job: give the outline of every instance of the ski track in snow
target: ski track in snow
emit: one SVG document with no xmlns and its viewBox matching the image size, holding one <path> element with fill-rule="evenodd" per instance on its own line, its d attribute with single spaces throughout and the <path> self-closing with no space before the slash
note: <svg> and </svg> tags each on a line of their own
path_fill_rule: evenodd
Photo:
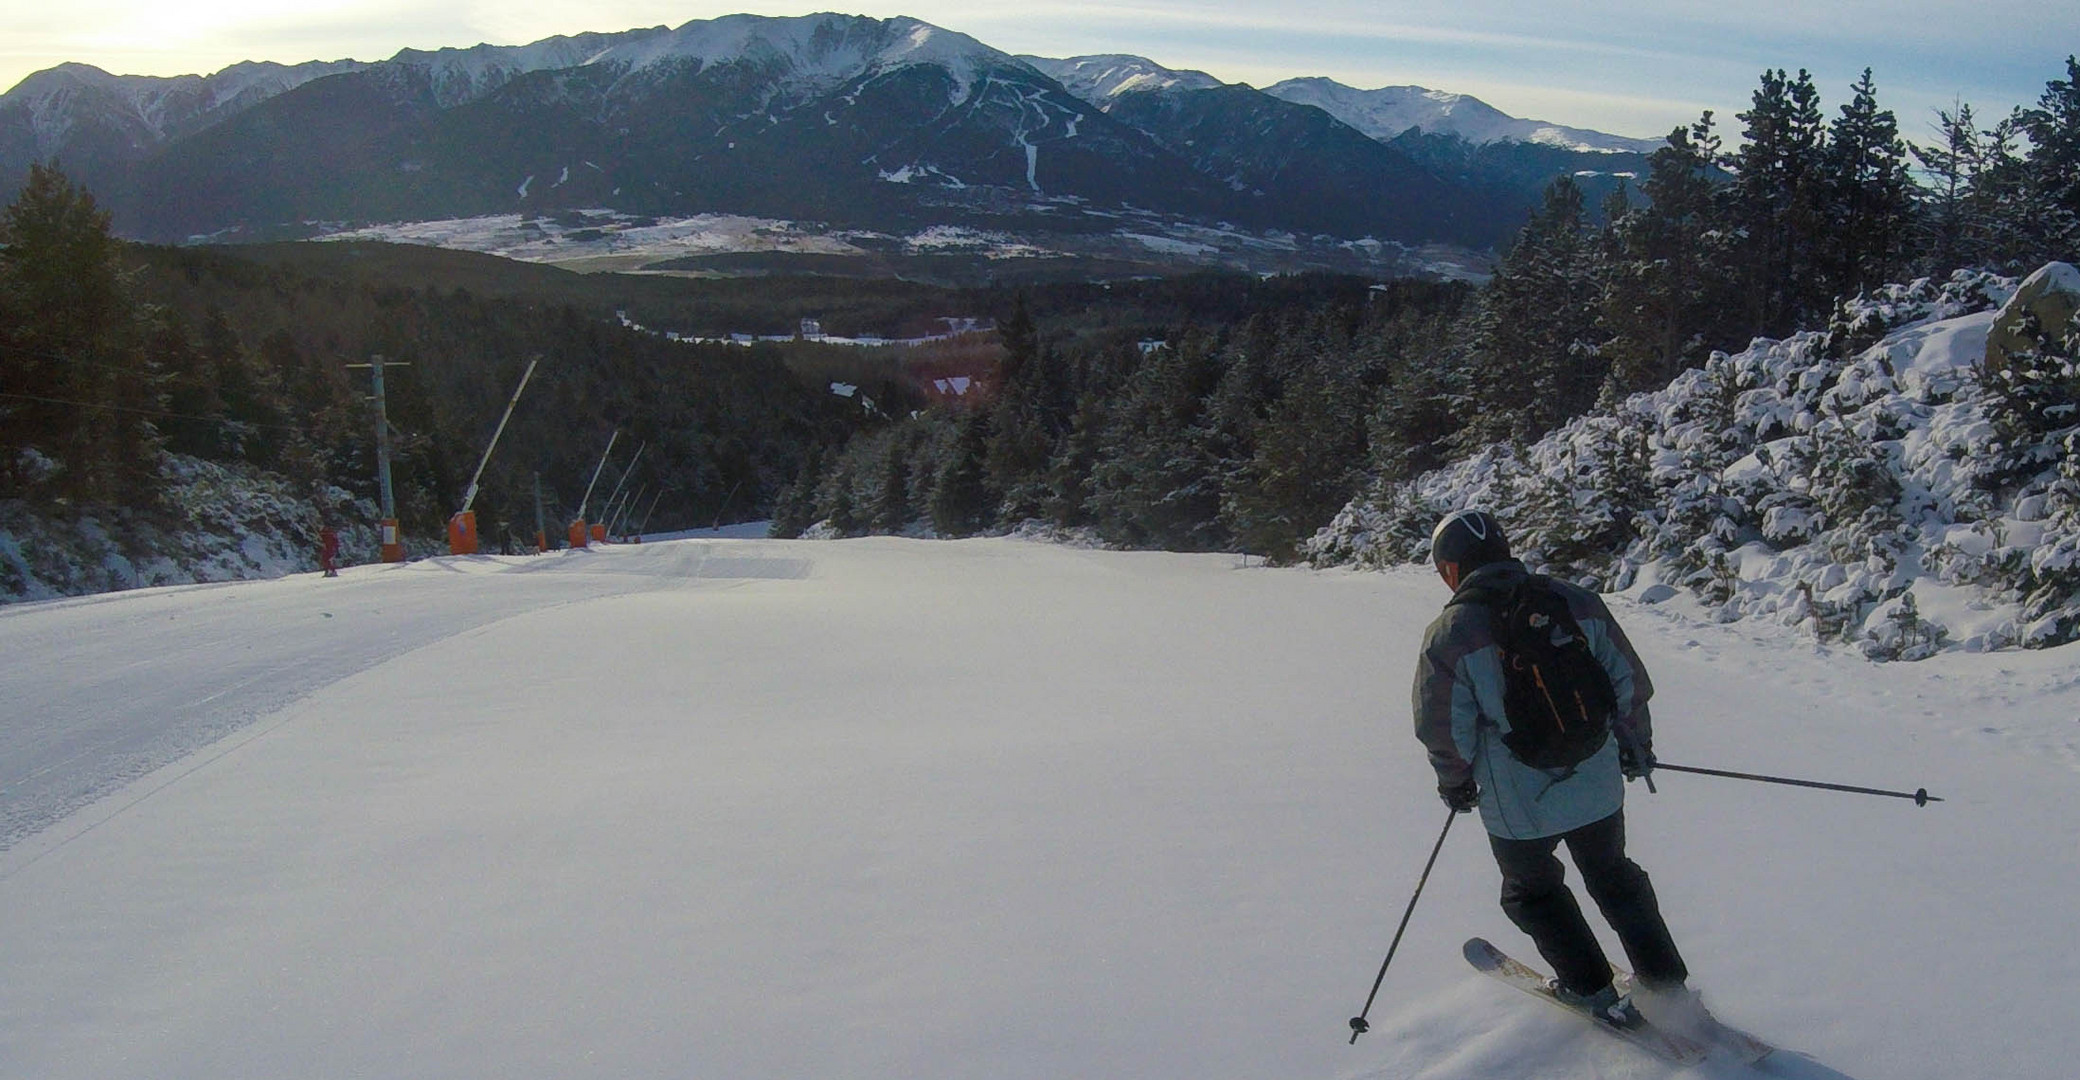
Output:
<svg viewBox="0 0 2080 1080">
<path fill-rule="evenodd" d="M 12 658 L 0 681 L 10 718 L 0 729 L 0 852 L 4 852 L 75 810 L 330 683 L 455 634 L 534 610 L 675 584 L 687 570 L 683 562 L 644 563 L 647 574 L 621 572 L 602 578 L 579 551 L 550 562 L 492 559 L 439 569 L 429 563 L 349 568 L 331 582 L 304 574 L 262 583 L 177 586 L 0 608 L 0 652 Z M 523 578 L 525 585 L 488 589 L 468 585 L 472 570 L 535 571 L 550 565 L 566 573 Z"/>
<path fill-rule="evenodd" d="M 1472 828 L 1453 832 L 1356 1047 L 1346 1034 L 1440 823 L 1430 774 L 1405 718 L 1413 650 L 1444 594 L 1429 573 L 1240 569 L 1234 557 L 1086 551 L 1007 540 L 787 542 L 704 538 L 525 559 L 469 558 L 24 605 L 0 611 L 9 723 L 0 733 L 5 799 L 65 775 L 103 792 L 0 855 L 0 1075 L 66 1080 L 193 1076 L 637 1076 L 1358 1078 L 1672 1080 L 1756 1075 L 1723 1061 L 1680 1072 L 1470 972 L 1458 955 L 1468 935 L 1534 957 L 1496 908 L 1494 863 Z M 2055 1080 L 2080 1056 L 2068 1006 L 2080 983 L 2070 948 L 2075 774 L 2044 751 L 2080 704 L 2068 649 L 1877 665 L 1782 634 L 1613 599 L 1655 679 L 1656 750 L 1667 761 L 1935 792 L 1936 807 L 1663 773 L 1658 796 L 1631 789 L 1627 833 L 1715 1010 L 1786 1048 L 1761 1074 L 1803 1080 Z"/>
</svg>

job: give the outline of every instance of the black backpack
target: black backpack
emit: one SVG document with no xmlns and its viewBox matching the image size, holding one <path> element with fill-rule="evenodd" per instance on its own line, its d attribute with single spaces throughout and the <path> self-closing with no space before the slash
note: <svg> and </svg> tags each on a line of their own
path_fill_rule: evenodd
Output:
<svg viewBox="0 0 2080 1080">
<path fill-rule="evenodd" d="M 1610 721 L 1617 704 L 1609 675 L 1595 656 L 1564 595 L 1555 589 L 1550 578 L 1534 575 L 1513 589 L 1463 589 L 1450 603 L 1475 603 L 1489 608 L 1505 681 L 1504 705 L 1511 730 L 1502 738 L 1512 755 L 1529 766 L 1548 770 L 1571 769 L 1600 750 L 1610 735 Z"/>
</svg>

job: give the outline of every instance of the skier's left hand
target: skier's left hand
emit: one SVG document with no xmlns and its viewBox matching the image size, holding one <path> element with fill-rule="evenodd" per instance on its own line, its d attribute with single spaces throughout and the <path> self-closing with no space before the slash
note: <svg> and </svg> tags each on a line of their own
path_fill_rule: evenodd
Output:
<svg viewBox="0 0 2080 1080">
<path fill-rule="evenodd" d="M 1649 745 L 1636 746 L 1629 741 L 1622 741 L 1619 748 L 1619 764 L 1623 775 L 1628 781 L 1647 777 L 1658 762 Z"/>
</svg>

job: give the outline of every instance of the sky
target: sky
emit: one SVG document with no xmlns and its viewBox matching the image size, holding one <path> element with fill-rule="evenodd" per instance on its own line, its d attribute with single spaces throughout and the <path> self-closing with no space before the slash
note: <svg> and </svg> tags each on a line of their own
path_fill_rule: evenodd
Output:
<svg viewBox="0 0 2080 1080">
<path fill-rule="evenodd" d="M 1474 95 L 1511 114 L 1634 136 L 1656 137 L 1712 108 L 1729 126 L 1766 68 L 1811 69 L 1831 110 L 1866 65 L 1908 137 L 1924 135 L 1935 110 L 1963 100 L 1985 118 L 2034 101 L 2080 43 L 2069 7 L 2044 0 L 1822 0 L 1796 4 L 1750 0 L 1454 0 L 1444 3 L 1397 0 L 1015 0 L 894 0 L 839 7 L 854 14 L 914 16 L 1010 52 L 1060 56 L 1120 52 L 1261 86 L 1293 76 L 1321 75 L 1363 88 L 1409 84 Z M 733 13 L 804 14 L 833 6 L 724 0 L 469 0 L 431 5 L 418 0 L 213 0 L 78 0 L 58 7 L 13 0 L 0 8 L 0 88 L 62 61 L 86 62 L 120 74 L 205 74 L 242 60 L 383 59 L 404 48 L 524 43 L 557 34 L 676 24 Z"/>
</svg>

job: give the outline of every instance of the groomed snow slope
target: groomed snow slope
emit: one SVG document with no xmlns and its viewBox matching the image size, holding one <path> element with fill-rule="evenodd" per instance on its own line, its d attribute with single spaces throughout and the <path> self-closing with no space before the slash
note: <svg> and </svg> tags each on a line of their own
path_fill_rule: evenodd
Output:
<svg viewBox="0 0 2080 1080">
<path fill-rule="evenodd" d="M 1405 716 L 1411 656 L 1443 590 L 1427 574 L 1240 570 L 1232 557 L 1079 551 L 1018 541 L 681 541 L 527 559 L 470 558 L 14 608 L 0 622 L 12 639 L 77 643 L 0 673 L 0 700 L 91 713 L 153 694 L 185 620 L 233 601 L 281 652 L 378 658 L 0 851 L 0 1075 L 47 1078 L 238 1077 L 1396 1078 L 1665 1077 L 1675 1072 L 1466 970 L 1457 944 L 1476 933 L 1530 956 L 1495 906 L 1496 871 L 1470 820 L 1454 831 L 1360 1043 L 1344 1038 L 1444 814 Z M 1667 760 L 1932 790 L 1952 800 L 1934 807 L 1666 774 L 1658 797 L 1634 791 L 1629 830 L 1709 1001 L 1788 1048 L 1769 1075 L 1810 1078 L 2065 1078 L 2080 1049 L 2070 1015 L 2080 971 L 2070 940 L 2076 770 L 2072 648 L 1877 667 L 1755 624 L 1717 625 L 1620 601 L 1617 609 L 1657 678 L 1658 749 Z M 184 652 L 192 681 L 239 681 L 238 647 Z M 397 623 L 452 630 L 400 644 Z M 1748 1075 L 1716 1062 L 1682 1076 Z"/>
</svg>

